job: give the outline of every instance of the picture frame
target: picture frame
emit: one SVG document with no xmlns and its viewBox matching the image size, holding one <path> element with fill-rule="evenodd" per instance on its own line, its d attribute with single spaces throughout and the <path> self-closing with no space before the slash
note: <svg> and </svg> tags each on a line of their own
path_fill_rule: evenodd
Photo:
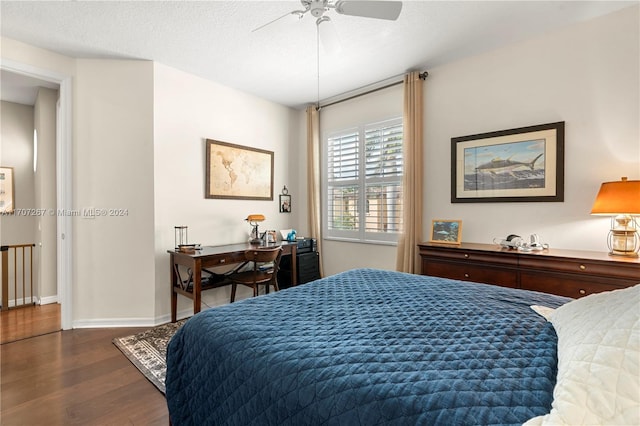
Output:
<svg viewBox="0 0 640 426">
<path fill-rule="evenodd" d="M 490 202 L 564 202 L 564 135 L 565 121 L 452 138 L 451 143 L 451 203 Z"/>
<path fill-rule="evenodd" d="M 451 244 L 460 245 L 462 240 L 462 220 L 446 220 L 438 219 L 432 221 L 430 237 L 430 242 L 434 243 Z"/>
<path fill-rule="evenodd" d="M 281 194 L 283 195 L 279 195 L 279 209 L 280 213 L 291 213 L 291 195 Z"/>
<path fill-rule="evenodd" d="M 258 200 L 273 200 L 274 160 L 274 153 L 271 151 L 234 144 L 210 139 L 206 139 L 206 165 L 205 198 L 210 199 L 235 199 Z"/>
<path fill-rule="evenodd" d="M 15 213 L 15 192 L 14 171 L 14 167 L 4 167 L 0 167 L 0 214 L 6 215 Z"/>
</svg>

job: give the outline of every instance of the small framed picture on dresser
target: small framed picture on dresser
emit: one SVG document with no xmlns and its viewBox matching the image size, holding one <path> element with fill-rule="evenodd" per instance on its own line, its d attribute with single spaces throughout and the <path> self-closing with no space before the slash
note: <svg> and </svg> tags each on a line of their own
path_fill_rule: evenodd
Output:
<svg viewBox="0 0 640 426">
<path fill-rule="evenodd" d="M 449 244 L 461 244 L 462 226 L 462 220 L 442 220 L 438 219 L 432 221 L 430 242 Z"/>
</svg>

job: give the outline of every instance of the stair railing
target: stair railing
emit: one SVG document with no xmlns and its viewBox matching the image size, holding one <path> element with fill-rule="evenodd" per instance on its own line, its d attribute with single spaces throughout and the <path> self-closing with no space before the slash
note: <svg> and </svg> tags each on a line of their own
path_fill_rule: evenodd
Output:
<svg viewBox="0 0 640 426">
<path fill-rule="evenodd" d="M 2 297 L 0 310 L 4 310 L 35 305 L 36 301 L 33 291 L 33 248 L 36 244 L 20 244 L 12 245 L 0 246 L 2 273 Z M 10 303 L 10 277 L 13 277 L 13 304 Z M 27 298 L 27 288 L 30 292 Z M 14 262 L 8 262 L 11 258 Z M 20 280 L 21 286 L 17 285 Z M 12 264 L 12 269 L 9 264 Z"/>
</svg>

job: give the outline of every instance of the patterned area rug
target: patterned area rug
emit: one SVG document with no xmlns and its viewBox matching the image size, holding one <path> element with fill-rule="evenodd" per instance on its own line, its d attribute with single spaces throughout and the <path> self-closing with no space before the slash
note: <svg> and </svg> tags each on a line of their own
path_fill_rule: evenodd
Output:
<svg viewBox="0 0 640 426">
<path fill-rule="evenodd" d="M 113 339 L 114 344 L 134 365 L 149 380 L 164 394 L 165 390 L 166 364 L 166 352 L 169 341 L 174 334 L 184 323 L 186 318 L 175 323 L 170 323 L 159 326 L 137 334 Z"/>
</svg>

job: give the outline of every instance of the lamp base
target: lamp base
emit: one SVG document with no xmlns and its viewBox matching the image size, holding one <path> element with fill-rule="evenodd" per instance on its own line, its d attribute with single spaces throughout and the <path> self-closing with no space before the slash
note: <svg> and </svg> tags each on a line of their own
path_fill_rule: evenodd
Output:
<svg viewBox="0 0 640 426">
<path fill-rule="evenodd" d="M 614 251 L 610 251 L 608 254 L 611 256 L 624 257 L 635 258 L 639 257 L 638 253 L 636 252 L 626 252 Z"/>
<path fill-rule="evenodd" d="M 608 235 L 607 241 L 610 255 L 625 257 L 638 257 L 638 252 L 640 248 L 640 236 L 638 233 L 638 228 L 635 220 L 626 216 L 619 215 L 612 220 L 612 228 Z"/>
</svg>

